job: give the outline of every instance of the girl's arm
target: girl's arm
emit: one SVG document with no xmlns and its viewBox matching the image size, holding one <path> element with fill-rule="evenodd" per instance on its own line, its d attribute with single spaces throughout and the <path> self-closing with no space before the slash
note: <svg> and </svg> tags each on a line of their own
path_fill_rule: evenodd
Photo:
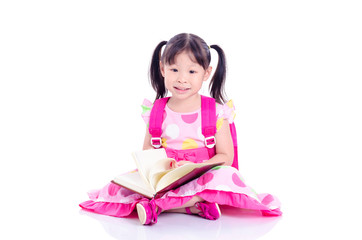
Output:
<svg viewBox="0 0 362 240">
<path fill-rule="evenodd" d="M 224 119 L 223 123 L 221 127 L 217 133 L 215 134 L 216 142 L 216 152 L 215 156 L 208 160 L 208 162 L 218 162 L 225 161 L 224 165 L 231 166 L 233 162 L 234 156 L 234 149 L 228 120 Z"/>
<path fill-rule="evenodd" d="M 153 149 L 153 146 L 151 144 L 151 134 L 150 134 L 147 126 L 146 131 L 145 137 L 144 139 L 143 150 L 152 149 Z"/>
</svg>

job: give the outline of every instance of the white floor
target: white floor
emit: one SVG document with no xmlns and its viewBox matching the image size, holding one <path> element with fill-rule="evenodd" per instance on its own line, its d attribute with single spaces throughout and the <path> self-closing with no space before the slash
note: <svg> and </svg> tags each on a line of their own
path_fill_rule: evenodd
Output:
<svg viewBox="0 0 362 240">
<path fill-rule="evenodd" d="M 228 1 L 222 4 L 219 0 L 199 1 L 186 0 L 174 5 L 165 0 L 110 1 L 0 1 L 0 239 L 177 239 L 362 239 L 361 183 L 362 139 L 362 65 L 361 2 L 352 0 L 340 1 Z M 147 81 L 148 67 L 153 48 L 161 41 L 181 32 L 190 32 L 200 35 L 210 44 L 219 44 L 225 51 L 228 62 L 226 89 L 236 106 L 240 170 L 247 184 L 260 193 L 265 192 L 274 194 L 281 199 L 284 216 L 277 218 L 265 218 L 252 213 L 233 209 L 223 209 L 221 218 L 216 221 L 208 221 L 198 217 L 179 214 L 162 214 L 157 225 L 141 226 L 136 217 L 124 219 L 102 216 L 81 211 L 77 204 L 87 199 L 87 190 L 101 187 L 112 179 L 115 175 L 135 168 L 129 153 L 141 149 L 145 127 L 140 115 L 143 98 L 153 99 L 155 95 Z M 215 70 L 216 53 L 212 51 L 212 64 Z M 205 84 L 201 93 L 208 92 Z"/>
<path fill-rule="evenodd" d="M 340 169 L 335 168 L 319 169 L 325 173 L 318 176 L 313 174 L 302 174 L 309 171 L 309 167 L 299 166 L 299 173 L 295 172 L 294 176 L 285 174 L 286 170 L 270 169 L 280 176 L 274 179 L 257 181 L 255 185 L 269 185 L 268 181 L 279 186 L 271 187 L 282 201 L 284 214 L 282 217 L 262 217 L 258 213 L 239 210 L 231 208 L 222 208 L 222 217 L 216 221 L 210 221 L 199 217 L 184 214 L 166 213 L 159 216 L 157 224 L 150 226 L 141 226 L 136 215 L 126 218 L 117 218 L 90 213 L 82 210 L 78 206 L 79 202 L 86 200 L 85 187 L 88 178 L 91 183 L 91 177 L 86 172 L 97 172 L 97 166 L 83 168 L 74 163 L 77 170 L 69 171 L 70 163 L 51 167 L 47 166 L 40 166 L 35 162 L 39 167 L 38 171 L 30 170 L 26 167 L 18 166 L 17 175 L 2 175 L 1 216 L 2 221 L 0 235 L 2 239 L 137 239 L 141 240 L 158 239 L 210 239 L 328 239 L 332 237 L 342 239 L 361 239 L 362 235 L 360 230 L 361 220 L 361 194 L 359 188 L 349 187 L 361 182 L 360 175 L 349 176 L 348 174 L 342 175 Z M 358 174 L 359 170 L 350 170 L 350 173 Z M 50 170 L 51 174 L 45 172 Z M 86 175 L 85 180 L 82 173 Z"/>
<path fill-rule="evenodd" d="M 140 226 L 137 218 L 127 219 L 116 219 L 83 212 L 79 213 L 93 219 L 103 226 L 105 232 L 116 239 L 171 239 L 194 239 L 256 239 L 265 235 L 274 228 L 282 218 L 262 218 L 250 213 L 237 214 L 229 209 L 224 209 L 222 218 L 217 221 L 208 221 L 196 216 L 190 216 L 182 214 L 162 214 L 159 218 L 159 222 L 152 226 Z"/>
</svg>

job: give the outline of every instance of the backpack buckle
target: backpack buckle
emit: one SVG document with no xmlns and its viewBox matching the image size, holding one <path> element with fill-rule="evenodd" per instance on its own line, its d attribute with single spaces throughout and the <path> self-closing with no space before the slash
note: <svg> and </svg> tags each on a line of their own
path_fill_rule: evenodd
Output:
<svg viewBox="0 0 362 240">
<path fill-rule="evenodd" d="M 151 145 L 156 148 L 160 148 L 162 145 L 162 139 L 159 137 L 152 137 L 151 140 Z"/>
<path fill-rule="evenodd" d="M 211 137 L 206 137 L 205 139 L 205 143 L 206 147 L 211 148 L 213 148 L 216 144 L 216 138 L 213 136 L 209 136 Z"/>
</svg>

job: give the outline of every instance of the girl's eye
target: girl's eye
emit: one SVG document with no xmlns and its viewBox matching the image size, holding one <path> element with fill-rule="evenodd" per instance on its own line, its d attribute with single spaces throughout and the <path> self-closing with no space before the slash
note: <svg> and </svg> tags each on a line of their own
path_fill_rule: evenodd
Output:
<svg viewBox="0 0 362 240">
<path fill-rule="evenodd" d="M 178 70 L 173 68 L 173 69 L 170 70 L 173 72 L 178 72 Z"/>
<path fill-rule="evenodd" d="M 188 71 L 192 74 L 196 73 L 196 71 L 192 70 Z"/>
</svg>

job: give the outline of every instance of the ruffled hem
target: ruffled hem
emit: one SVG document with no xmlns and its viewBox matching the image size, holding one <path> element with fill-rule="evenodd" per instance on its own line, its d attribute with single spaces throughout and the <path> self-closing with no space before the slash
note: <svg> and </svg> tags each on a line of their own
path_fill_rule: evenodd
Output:
<svg viewBox="0 0 362 240">
<path fill-rule="evenodd" d="M 203 199 L 208 202 L 213 202 L 217 203 L 221 205 L 227 205 L 233 207 L 252 210 L 260 210 L 264 216 L 279 216 L 283 214 L 280 210 L 280 203 L 278 199 L 269 194 L 260 194 L 263 200 L 260 202 L 253 198 L 247 195 L 243 194 L 214 190 L 205 190 L 195 194 Z M 157 205 L 164 210 L 166 210 L 180 207 L 190 200 L 194 196 L 173 196 L 175 197 L 161 198 L 156 200 Z M 265 204 L 262 203 L 265 202 Z"/>
<path fill-rule="evenodd" d="M 237 208 L 252 210 L 259 210 L 263 216 L 281 216 L 280 203 L 278 199 L 269 194 L 258 194 L 264 199 L 260 202 L 250 196 L 243 194 L 214 190 L 204 190 L 192 196 L 176 196 L 172 197 L 155 199 L 156 205 L 162 209 L 167 210 L 181 207 L 189 201 L 196 195 L 208 202 L 214 202 L 222 205 L 226 205 Z M 132 203 L 127 204 L 121 203 L 101 202 L 97 202 L 90 200 L 79 204 L 80 207 L 88 211 L 100 214 L 117 217 L 127 217 L 133 212 L 137 203 L 143 200 L 143 198 Z"/>
<path fill-rule="evenodd" d="M 222 105 L 217 103 L 216 106 L 217 119 L 223 119 L 228 120 L 228 121 L 230 124 L 234 122 L 235 114 L 235 108 L 232 100 L 229 100 L 228 102 Z"/>
<path fill-rule="evenodd" d="M 128 204 L 117 203 L 105 202 L 97 202 L 90 200 L 84 202 L 78 205 L 83 209 L 94 213 L 105 215 L 116 217 L 126 217 L 130 215 L 133 211 L 134 210 L 136 205 L 139 201 L 136 201 L 132 203 Z"/>
</svg>

